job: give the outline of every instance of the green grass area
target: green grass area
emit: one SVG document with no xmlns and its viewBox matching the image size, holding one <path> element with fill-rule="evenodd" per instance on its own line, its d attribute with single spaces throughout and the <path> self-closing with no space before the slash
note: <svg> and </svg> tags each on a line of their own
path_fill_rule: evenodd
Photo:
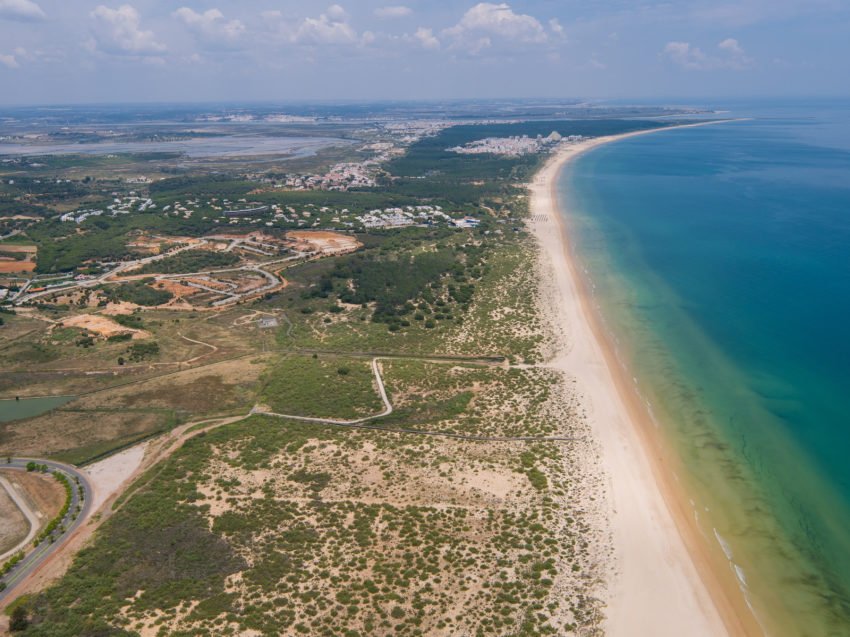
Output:
<svg viewBox="0 0 850 637">
<path fill-rule="evenodd" d="M 337 419 L 353 419 L 375 414 L 383 410 L 383 404 L 380 398 L 370 363 L 362 359 L 323 356 L 315 358 L 309 356 L 289 355 L 280 360 L 268 374 L 260 396 L 261 402 L 270 406 L 273 411 L 286 414 Z"/>
</svg>

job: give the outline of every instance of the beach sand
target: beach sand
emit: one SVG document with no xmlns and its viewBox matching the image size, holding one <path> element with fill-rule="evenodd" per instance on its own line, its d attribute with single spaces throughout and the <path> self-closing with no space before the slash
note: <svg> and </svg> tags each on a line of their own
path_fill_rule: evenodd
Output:
<svg viewBox="0 0 850 637">
<path fill-rule="evenodd" d="M 561 329 L 563 336 L 552 365 L 574 380 L 593 433 L 601 448 L 601 465 L 606 477 L 608 514 L 613 545 L 613 562 L 607 582 L 605 633 L 610 635 L 705 636 L 762 634 L 726 564 L 713 562 L 705 540 L 692 520 L 693 511 L 662 450 L 654 426 L 599 323 L 585 293 L 570 254 L 565 227 L 558 210 L 554 186 L 562 166 L 582 152 L 605 143 L 654 130 L 593 139 L 560 148 L 535 177 L 531 187 L 531 226 L 541 249 L 543 298 L 540 309 Z"/>
</svg>

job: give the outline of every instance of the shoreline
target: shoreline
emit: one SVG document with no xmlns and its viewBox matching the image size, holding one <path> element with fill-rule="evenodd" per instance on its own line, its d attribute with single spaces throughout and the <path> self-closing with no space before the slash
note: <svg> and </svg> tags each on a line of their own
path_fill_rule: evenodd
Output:
<svg viewBox="0 0 850 637">
<path fill-rule="evenodd" d="M 585 285 L 577 271 L 558 203 L 555 186 L 562 168 L 581 153 L 601 145 L 629 137 L 676 128 L 700 126 L 721 122 L 711 121 L 596 138 L 560 149 L 534 177 L 531 188 L 531 213 L 536 220 L 533 230 L 553 277 L 542 284 L 555 286 L 557 324 L 566 328 L 566 342 L 562 342 L 552 365 L 575 380 L 596 439 L 602 446 L 602 460 L 609 492 L 608 507 L 617 573 L 609 574 L 605 633 L 616 635 L 747 635 L 763 633 L 727 563 L 713 557 L 708 544 L 693 519 L 688 498 L 664 452 L 647 409 L 638 396 L 591 303 Z"/>
</svg>

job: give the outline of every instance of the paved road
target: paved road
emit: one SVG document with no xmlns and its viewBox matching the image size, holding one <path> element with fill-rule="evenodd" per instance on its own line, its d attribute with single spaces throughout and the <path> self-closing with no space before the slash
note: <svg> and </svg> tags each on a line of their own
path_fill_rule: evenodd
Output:
<svg viewBox="0 0 850 637">
<path fill-rule="evenodd" d="M 46 464 L 50 471 L 59 471 L 67 477 L 72 487 L 72 493 L 71 502 L 67 513 L 61 524 L 65 526 L 65 532 L 52 543 L 45 541 L 27 554 L 25 558 L 0 579 L 6 585 L 6 589 L 0 592 L 0 603 L 13 594 L 16 586 L 35 570 L 67 540 L 73 532 L 83 524 L 89 516 L 93 495 L 92 487 L 85 475 L 72 466 L 48 460 L 29 458 L 12 458 L 11 463 L 7 463 L 4 457 L 0 461 L 0 468 L 11 468 L 25 471 L 27 462 L 33 461 L 40 465 Z M 77 505 L 81 505 L 81 510 L 75 521 L 70 519 L 76 510 Z M 80 486 L 84 494 L 84 501 L 80 500 Z M 75 479 L 79 479 L 79 487 L 75 484 Z"/>
</svg>

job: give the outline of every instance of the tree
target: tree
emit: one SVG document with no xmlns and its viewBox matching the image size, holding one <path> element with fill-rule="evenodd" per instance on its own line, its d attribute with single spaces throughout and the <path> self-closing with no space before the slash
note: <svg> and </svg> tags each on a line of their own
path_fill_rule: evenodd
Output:
<svg viewBox="0 0 850 637">
<path fill-rule="evenodd" d="M 13 632 L 19 632 L 27 629 L 29 625 L 26 609 L 21 605 L 19 605 L 14 607 L 10 614 L 9 630 Z"/>
</svg>

